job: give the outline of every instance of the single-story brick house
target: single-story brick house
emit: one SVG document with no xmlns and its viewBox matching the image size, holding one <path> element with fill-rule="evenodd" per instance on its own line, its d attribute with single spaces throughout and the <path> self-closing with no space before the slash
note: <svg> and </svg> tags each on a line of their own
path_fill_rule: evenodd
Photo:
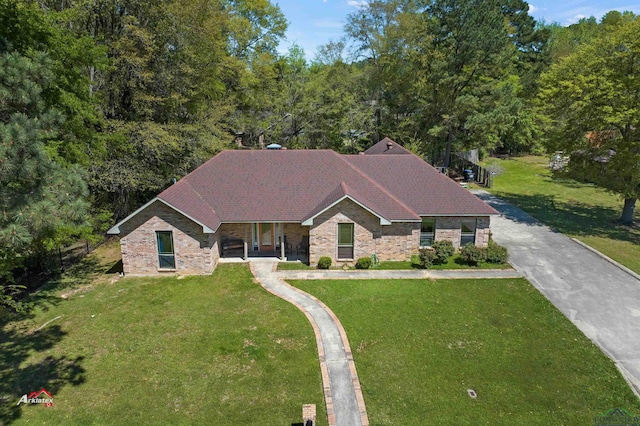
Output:
<svg viewBox="0 0 640 426">
<path fill-rule="evenodd" d="M 407 260 L 423 246 L 430 246 L 433 241 L 448 239 L 457 247 L 470 242 L 482 247 L 488 243 L 490 217 L 498 213 L 471 193 L 414 154 L 386 138 L 360 155 L 342 155 L 330 150 L 230 150 L 221 152 L 114 226 L 107 233 L 120 235 L 123 264 L 125 274 L 145 275 L 169 272 L 184 274 L 207 274 L 213 271 L 220 258 L 231 254 L 235 256 L 286 255 L 292 252 L 303 253 L 314 266 L 321 256 L 329 256 L 335 264 L 353 263 L 359 258 L 376 254 L 380 260 Z"/>
</svg>

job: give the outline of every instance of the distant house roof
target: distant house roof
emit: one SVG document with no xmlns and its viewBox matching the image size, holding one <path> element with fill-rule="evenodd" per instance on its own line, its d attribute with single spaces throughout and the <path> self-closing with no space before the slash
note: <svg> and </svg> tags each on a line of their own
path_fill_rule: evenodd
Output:
<svg viewBox="0 0 640 426">
<path fill-rule="evenodd" d="M 413 155 L 413 153 L 395 142 L 386 136 L 385 138 L 380 141 L 365 151 L 365 154 L 408 154 Z"/>
<path fill-rule="evenodd" d="M 395 143 L 392 150 L 405 151 L 412 155 L 384 155 L 367 152 L 363 155 L 342 155 L 330 150 L 234 150 L 223 151 L 158 195 L 157 199 L 186 215 L 207 229 L 215 231 L 221 223 L 256 222 L 291 222 L 311 225 L 315 217 L 346 198 L 352 200 L 379 218 L 382 225 L 397 222 L 420 221 L 422 216 L 480 216 L 498 214 L 495 210 L 421 159 Z M 109 233 L 119 233 L 118 227 L 128 218 L 112 228 Z"/>
</svg>

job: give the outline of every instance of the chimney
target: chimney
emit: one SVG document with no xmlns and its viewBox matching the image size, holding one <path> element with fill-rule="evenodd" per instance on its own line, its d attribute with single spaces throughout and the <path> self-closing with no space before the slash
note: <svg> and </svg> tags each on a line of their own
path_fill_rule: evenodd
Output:
<svg viewBox="0 0 640 426">
<path fill-rule="evenodd" d="M 237 132 L 236 135 L 235 142 L 238 147 L 243 147 L 243 133 L 241 132 Z"/>
</svg>

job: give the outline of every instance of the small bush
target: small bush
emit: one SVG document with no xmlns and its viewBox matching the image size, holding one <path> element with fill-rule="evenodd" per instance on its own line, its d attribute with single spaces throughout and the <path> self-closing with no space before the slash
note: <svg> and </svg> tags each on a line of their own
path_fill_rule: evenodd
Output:
<svg viewBox="0 0 640 426">
<path fill-rule="evenodd" d="M 475 266 L 484 261 L 485 255 L 485 250 L 481 248 L 477 247 L 472 243 L 469 243 L 462 247 L 460 251 L 460 255 L 464 262 L 469 265 Z"/>
<path fill-rule="evenodd" d="M 433 248 L 435 252 L 434 264 L 442 264 L 446 263 L 449 258 L 455 253 L 455 249 L 452 242 L 448 240 L 440 240 L 442 241 L 437 241 L 433 243 Z"/>
<path fill-rule="evenodd" d="M 427 269 L 432 266 L 435 256 L 435 251 L 429 248 L 419 249 L 419 262 L 420 268 L 425 269 Z"/>
<path fill-rule="evenodd" d="M 498 244 L 494 241 L 490 240 L 485 250 L 485 260 L 487 263 L 498 264 L 504 264 L 508 262 L 508 253 L 506 248 Z"/>
<path fill-rule="evenodd" d="M 330 257 L 324 256 L 318 260 L 317 267 L 319 269 L 328 269 L 331 267 L 332 261 Z"/>
<path fill-rule="evenodd" d="M 367 257 L 362 257 L 357 260 L 355 267 L 357 269 L 369 269 L 371 266 L 372 262 L 371 258 Z"/>
</svg>

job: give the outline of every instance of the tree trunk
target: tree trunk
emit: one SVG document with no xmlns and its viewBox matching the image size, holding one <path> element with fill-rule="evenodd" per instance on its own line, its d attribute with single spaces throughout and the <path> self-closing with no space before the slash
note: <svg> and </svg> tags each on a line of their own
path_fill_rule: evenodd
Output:
<svg viewBox="0 0 640 426">
<path fill-rule="evenodd" d="M 453 138 L 453 133 L 450 129 L 448 132 L 447 139 L 444 162 L 444 167 L 448 168 L 450 165 L 451 152 L 452 148 Z"/>
<path fill-rule="evenodd" d="M 635 205 L 636 203 L 636 198 L 625 198 L 624 203 L 622 214 L 620 221 L 624 224 L 632 224 L 633 222 Z"/>
</svg>

